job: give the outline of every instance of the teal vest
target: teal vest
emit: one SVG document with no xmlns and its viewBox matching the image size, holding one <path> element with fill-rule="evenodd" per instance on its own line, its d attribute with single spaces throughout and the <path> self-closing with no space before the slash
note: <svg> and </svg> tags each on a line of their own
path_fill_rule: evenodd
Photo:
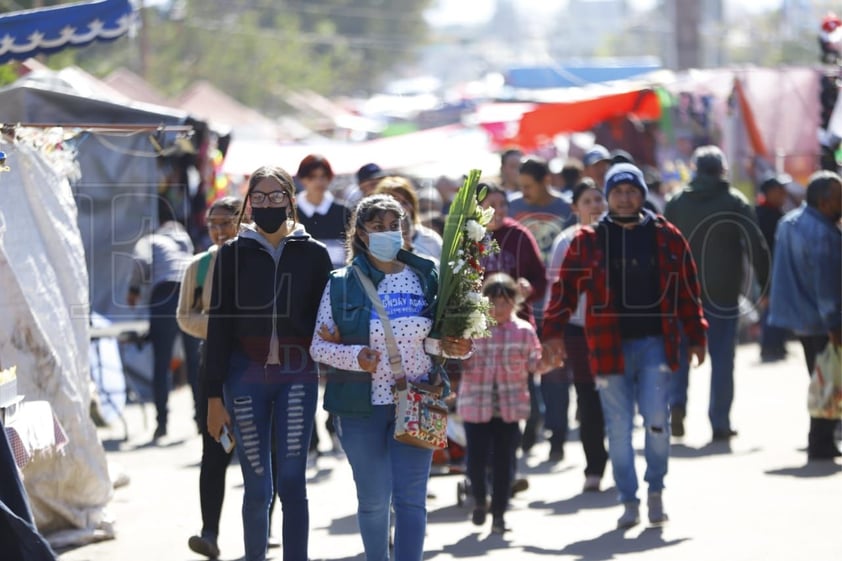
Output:
<svg viewBox="0 0 842 561">
<path fill-rule="evenodd" d="M 350 265 L 333 271 L 329 277 L 332 314 L 344 344 L 359 345 L 368 345 L 372 312 L 372 304 Z M 351 417 L 363 417 L 371 414 L 371 374 L 367 372 L 343 370 L 327 366 L 323 408 L 337 415 Z M 397 260 L 406 264 L 419 278 L 427 305 L 422 315 L 433 320 L 435 313 L 435 305 L 438 288 L 438 276 L 433 262 L 402 250 L 398 253 Z M 372 266 L 365 256 L 356 256 L 352 263 L 369 277 L 377 287 L 386 275 Z"/>
</svg>

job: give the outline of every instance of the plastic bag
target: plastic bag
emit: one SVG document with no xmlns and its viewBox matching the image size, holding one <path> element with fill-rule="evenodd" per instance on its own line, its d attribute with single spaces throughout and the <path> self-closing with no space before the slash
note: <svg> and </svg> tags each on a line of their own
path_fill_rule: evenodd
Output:
<svg viewBox="0 0 842 561">
<path fill-rule="evenodd" d="M 829 342 L 824 350 L 817 355 L 808 390 L 808 410 L 811 417 L 830 419 L 842 419 L 842 356 L 842 349 Z"/>
</svg>

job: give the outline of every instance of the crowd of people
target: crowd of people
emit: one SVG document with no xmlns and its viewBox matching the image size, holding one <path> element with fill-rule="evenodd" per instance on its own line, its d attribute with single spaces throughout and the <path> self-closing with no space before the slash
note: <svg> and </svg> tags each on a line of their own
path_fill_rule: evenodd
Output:
<svg viewBox="0 0 842 561">
<path fill-rule="evenodd" d="M 474 340 L 441 336 L 433 331 L 442 244 L 442 226 L 452 189 L 438 190 L 370 163 L 360 166 L 354 185 L 341 195 L 330 190 L 334 172 L 324 155 L 306 156 L 294 177 L 279 167 L 263 166 L 250 176 L 243 198 L 226 197 L 211 204 L 205 217 L 213 247 L 196 255 L 164 208 L 159 228 L 138 254 L 128 302 L 138 304 L 141 278 L 151 279 L 157 439 L 166 436 L 170 360 L 177 321 L 183 332 L 203 449 L 200 472 L 201 532 L 188 540 L 191 550 L 216 559 L 226 468 L 236 452 L 244 480 L 242 515 L 246 561 L 263 560 L 270 545 L 270 519 L 275 497 L 281 502 L 283 559 L 307 560 L 309 525 L 306 469 L 315 431 L 314 419 L 322 384 L 324 409 L 330 413 L 328 428 L 354 473 L 359 529 L 367 560 L 416 561 L 423 559 L 427 489 L 433 452 L 395 440 L 394 375 L 389 356 L 398 352 L 402 370 L 411 382 L 429 378 L 435 355 L 448 358 L 454 391 L 453 422 L 464 422 L 473 523 L 481 527 L 491 513 L 491 532 L 506 533 L 505 515 L 511 495 L 529 484 L 517 474 L 518 456 L 532 454 L 535 443 L 545 436 L 550 445 L 547 462 L 562 462 L 569 432 L 571 385 L 576 391 L 575 414 L 586 461 L 582 491 L 599 493 L 608 461 L 622 510 L 616 526 L 624 529 L 640 523 L 641 512 L 632 436 L 638 413 L 643 419 L 647 519 L 653 525 L 669 520 L 664 500 L 671 439 L 684 437 L 689 369 L 710 357 L 711 381 L 708 413 L 712 441 L 725 441 L 739 436 L 729 417 L 734 403 L 734 356 L 746 297 L 761 312 L 760 358 L 765 361 L 781 360 L 791 337 L 801 340 L 809 372 L 825 344 L 842 345 L 842 176 L 819 171 L 808 180 L 805 202 L 785 213 L 787 176 L 767 177 L 758 182 L 756 206 L 730 184 L 728 162 L 719 147 L 700 146 L 692 156 L 693 180 L 666 196 L 652 167 L 638 166 L 627 152 L 596 145 L 579 160 L 570 158 L 556 174 L 545 160 L 512 149 L 501 154 L 500 177 L 482 181 L 480 206 L 494 210 L 487 233 L 500 250 L 484 258 L 483 294 L 489 299 L 494 323 L 488 337 Z M 839 457 L 833 420 L 813 418 L 806 451 L 811 461 Z M 225 432 L 236 442 L 234 453 L 219 446 Z"/>
</svg>

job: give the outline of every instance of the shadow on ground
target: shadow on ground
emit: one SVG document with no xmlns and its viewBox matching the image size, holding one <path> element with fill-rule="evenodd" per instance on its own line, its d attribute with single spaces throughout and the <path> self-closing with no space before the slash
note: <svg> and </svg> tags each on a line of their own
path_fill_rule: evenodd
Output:
<svg viewBox="0 0 842 561">
<path fill-rule="evenodd" d="M 586 509 L 598 509 L 616 507 L 618 503 L 613 486 L 600 492 L 592 492 L 582 493 L 563 500 L 551 502 L 543 501 L 533 501 L 527 506 L 531 509 L 536 509 L 545 511 L 549 511 L 554 515 L 570 515 Z"/>
<path fill-rule="evenodd" d="M 763 473 L 776 476 L 785 476 L 801 478 L 814 478 L 834 476 L 842 472 L 842 465 L 829 461 L 813 461 L 801 466 L 789 467 L 771 470 L 767 470 Z"/>
<path fill-rule="evenodd" d="M 424 559 L 432 559 L 441 554 L 446 554 L 453 558 L 483 558 L 489 551 L 499 549 L 508 549 L 511 547 L 504 535 L 488 534 L 482 537 L 485 532 L 476 531 L 466 536 L 454 543 L 446 545 L 438 550 L 427 550 L 424 554 Z M 518 554 L 514 550 L 512 559 L 516 559 Z"/>
<path fill-rule="evenodd" d="M 328 527 L 321 527 L 318 529 L 326 529 L 330 535 L 345 535 L 358 534 L 359 532 L 357 518 L 356 514 L 352 514 L 350 515 L 333 519 Z"/>
<path fill-rule="evenodd" d="M 762 448 L 756 447 L 736 452 L 733 450 L 730 443 L 726 441 L 711 442 L 700 447 L 696 448 L 680 443 L 672 443 L 670 449 L 670 458 L 696 458 L 708 456 L 732 454 L 735 455 L 743 455 L 754 454 L 762 451 Z M 640 456 L 644 455 L 644 450 L 637 450 L 636 454 Z"/>
<path fill-rule="evenodd" d="M 566 555 L 575 557 L 576 561 L 608 561 L 624 554 L 644 552 L 677 545 L 689 539 L 685 538 L 676 539 L 667 541 L 663 539 L 661 527 L 651 527 L 645 529 L 637 537 L 626 537 L 625 530 L 618 529 L 612 530 L 594 538 L 571 543 L 558 550 L 550 550 L 528 546 L 522 548 L 524 552 L 535 554 L 554 556 Z"/>
</svg>

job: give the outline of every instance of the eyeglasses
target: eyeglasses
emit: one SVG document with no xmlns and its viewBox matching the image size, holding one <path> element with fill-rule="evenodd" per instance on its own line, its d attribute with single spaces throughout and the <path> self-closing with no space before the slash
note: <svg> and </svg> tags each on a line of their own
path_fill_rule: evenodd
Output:
<svg viewBox="0 0 842 561">
<path fill-rule="evenodd" d="M 249 197 L 253 205 L 261 206 L 265 204 L 267 200 L 272 204 L 278 205 L 284 202 L 288 196 L 286 192 L 282 190 L 277 190 L 269 193 L 267 193 L 260 191 L 252 191 Z"/>
<path fill-rule="evenodd" d="M 231 228 L 236 226 L 237 222 L 237 218 L 233 218 L 228 220 L 222 221 L 213 222 L 207 221 L 207 228 L 210 230 L 223 230 Z"/>
</svg>

